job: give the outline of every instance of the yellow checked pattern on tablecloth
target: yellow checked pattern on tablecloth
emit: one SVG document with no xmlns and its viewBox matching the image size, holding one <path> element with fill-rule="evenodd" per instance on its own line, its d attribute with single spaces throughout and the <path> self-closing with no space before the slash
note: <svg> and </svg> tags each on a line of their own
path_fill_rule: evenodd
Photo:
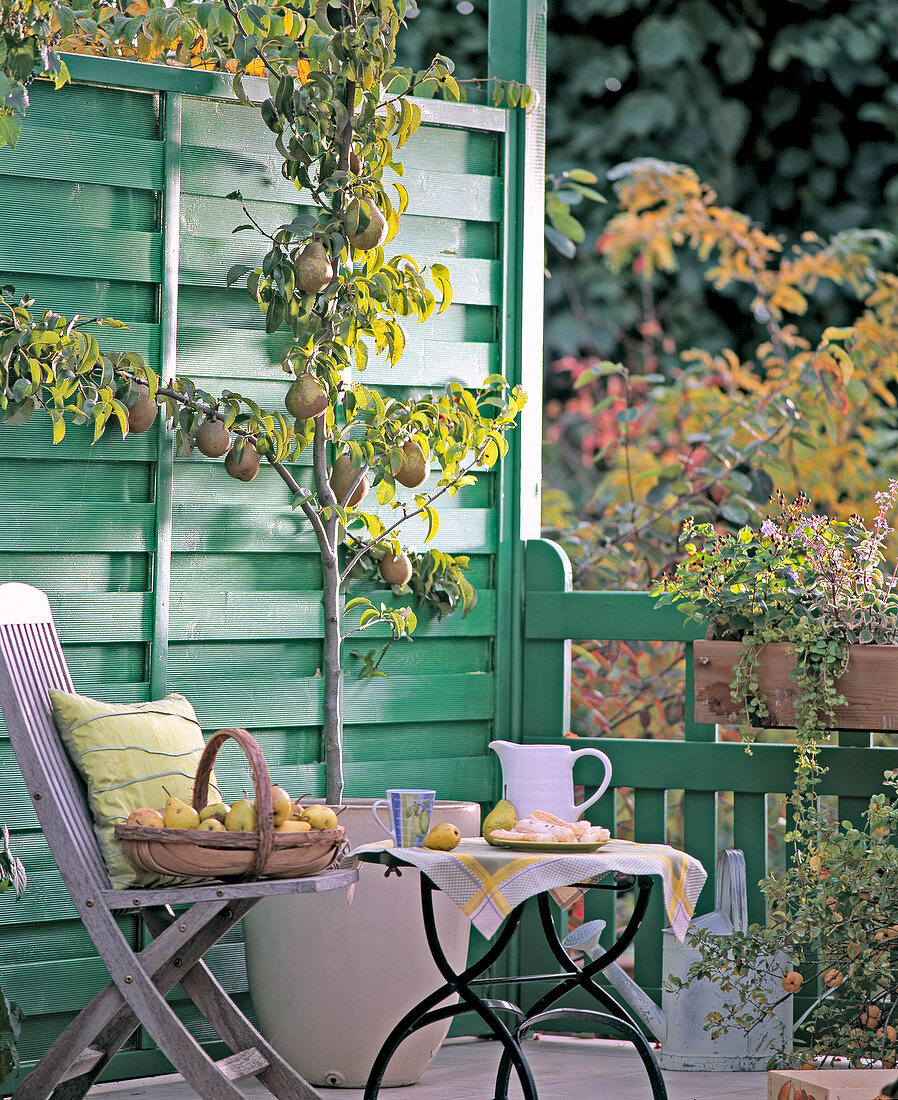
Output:
<svg viewBox="0 0 898 1100">
<path fill-rule="evenodd" d="M 682 941 L 707 874 L 699 860 L 664 844 L 641 844 L 614 839 L 594 853 L 562 852 L 530 852 L 490 846 L 481 838 L 463 840 L 451 853 L 420 848 L 395 848 L 390 840 L 363 845 L 350 853 L 349 861 L 359 852 L 393 850 L 398 857 L 423 871 L 469 918 L 483 936 L 492 937 L 511 910 L 531 896 L 550 890 L 563 909 L 568 907 L 584 892 L 573 884 L 598 880 L 610 873 L 659 876 L 662 881 L 665 911 L 676 936 Z"/>
</svg>

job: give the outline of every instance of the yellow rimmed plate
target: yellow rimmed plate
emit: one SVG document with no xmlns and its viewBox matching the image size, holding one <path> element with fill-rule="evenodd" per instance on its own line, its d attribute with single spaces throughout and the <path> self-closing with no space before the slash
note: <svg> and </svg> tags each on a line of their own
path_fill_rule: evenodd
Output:
<svg viewBox="0 0 898 1100">
<path fill-rule="evenodd" d="M 598 850 L 609 841 L 586 842 L 517 841 L 494 838 L 491 844 L 514 850 L 540 852 L 571 853 L 590 853 Z"/>
</svg>

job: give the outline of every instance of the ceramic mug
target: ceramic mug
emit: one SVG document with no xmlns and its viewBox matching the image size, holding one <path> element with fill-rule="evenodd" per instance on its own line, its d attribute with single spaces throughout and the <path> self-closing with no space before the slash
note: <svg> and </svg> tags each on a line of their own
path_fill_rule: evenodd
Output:
<svg viewBox="0 0 898 1100">
<path fill-rule="evenodd" d="M 386 799 L 376 801 L 372 806 L 372 814 L 381 826 L 393 839 L 395 844 L 400 847 L 415 847 L 420 846 L 429 829 L 436 794 L 434 790 L 397 788 L 386 790 Z M 390 825 L 387 825 L 379 815 L 379 809 L 384 806 L 388 808 Z"/>
</svg>

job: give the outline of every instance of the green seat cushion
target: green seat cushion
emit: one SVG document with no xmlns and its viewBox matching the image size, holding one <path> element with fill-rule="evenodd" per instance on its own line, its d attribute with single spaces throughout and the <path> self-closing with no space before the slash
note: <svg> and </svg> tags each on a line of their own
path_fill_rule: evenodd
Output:
<svg viewBox="0 0 898 1100">
<path fill-rule="evenodd" d="M 115 824 L 124 821 L 133 810 L 142 807 L 163 808 L 169 794 L 192 804 L 194 776 L 205 745 L 201 729 L 191 704 L 180 694 L 171 694 L 161 700 L 127 705 L 110 704 L 53 689 L 50 695 L 55 722 L 68 752 L 85 783 L 96 835 L 114 888 L 121 889 L 180 881 L 171 876 L 159 876 L 133 867 L 113 833 Z M 220 798 L 213 775 L 210 779 L 210 797 L 213 802 Z"/>
</svg>

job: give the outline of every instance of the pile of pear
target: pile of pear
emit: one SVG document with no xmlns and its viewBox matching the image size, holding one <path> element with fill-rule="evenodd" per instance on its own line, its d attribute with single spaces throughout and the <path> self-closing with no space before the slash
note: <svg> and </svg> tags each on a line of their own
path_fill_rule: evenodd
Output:
<svg viewBox="0 0 898 1100">
<path fill-rule="evenodd" d="M 256 832 L 259 826 L 259 810 L 258 799 L 241 798 L 230 805 L 222 801 L 211 803 L 198 811 L 177 796 L 169 796 L 162 810 L 146 807 L 137 808 L 127 817 L 126 824 L 146 827 L 173 828 L 199 831 Z M 336 828 L 338 824 L 337 814 L 330 807 L 319 804 L 304 806 L 279 785 L 271 785 L 273 828 L 277 833 L 320 831 Z"/>
</svg>

